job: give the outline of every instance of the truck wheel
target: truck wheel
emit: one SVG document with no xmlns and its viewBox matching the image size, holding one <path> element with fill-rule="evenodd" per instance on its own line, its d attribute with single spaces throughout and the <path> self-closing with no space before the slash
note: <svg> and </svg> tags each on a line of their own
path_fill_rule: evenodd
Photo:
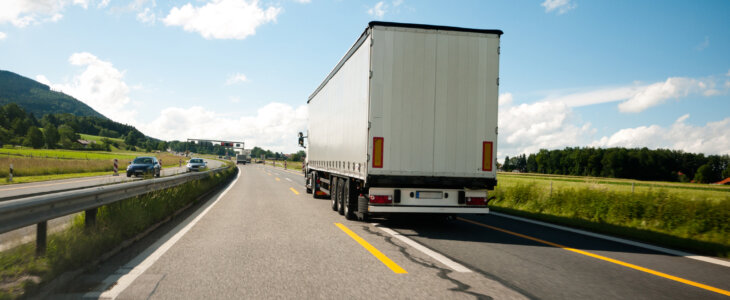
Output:
<svg viewBox="0 0 730 300">
<path fill-rule="evenodd" d="M 360 220 L 364 222 L 368 221 L 369 217 L 368 210 L 368 198 L 364 196 L 358 196 L 357 199 L 358 210 L 358 214 L 360 218 Z"/>
<path fill-rule="evenodd" d="M 314 199 L 318 199 L 320 198 L 317 194 L 317 193 L 319 190 L 319 189 L 316 183 L 317 181 L 317 176 L 316 172 L 312 172 L 311 174 L 312 182 L 312 189 L 313 193 L 312 194 Z"/>
<path fill-rule="evenodd" d="M 338 211 L 338 205 L 337 192 L 338 180 L 336 177 L 332 177 L 330 181 L 331 185 L 330 186 L 330 191 L 332 204 L 331 206 L 333 211 Z"/>
<path fill-rule="evenodd" d="M 356 199 L 357 196 L 353 197 L 354 188 L 352 180 L 345 180 L 343 193 L 344 215 L 347 220 L 353 220 L 357 217 L 354 212 L 357 207 Z"/>
<path fill-rule="evenodd" d="M 311 175 L 307 175 L 306 177 L 305 175 L 305 183 L 306 191 L 308 194 L 312 194 L 313 193 L 312 186 L 313 181 L 312 180 Z"/>
<path fill-rule="evenodd" d="M 344 215 L 344 200 L 345 196 L 344 192 L 344 188 L 346 181 L 347 180 L 341 179 L 338 182 L 338 187 L 336 195 L 338 196 L 338 203 L 339 207 L 338 208 L 338 212 L 340 215 Z"/>
</svg>

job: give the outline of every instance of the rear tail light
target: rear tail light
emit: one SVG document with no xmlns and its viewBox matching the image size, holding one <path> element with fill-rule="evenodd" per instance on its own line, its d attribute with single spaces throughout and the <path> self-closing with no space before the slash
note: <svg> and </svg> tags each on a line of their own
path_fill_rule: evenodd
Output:
<svg viewBox="0 0 730 300">
<path fill-rule="evenodd" d="M 482 205 L 482 206 L 487 204 L 487 200 L 486 197 L 466 197 L 466 205 Z"/>
<path fill-rule="evenodd" d="M 374 137 L 373 140 L 373 156 L 372 167 L 375 168 L 382 168 L 383 166 L 383 150 L 384 138 L 382 137 Z"/>
<path fill-rule="evenodd" d="M 493 142 L 485 141 L 484 140 L 482 148 L 483 152 L 482 163 L 482 171 L 492 171 L 492 167 L 493 163 L 492 161 L 493 153 Z"/>
<path fill-rule="evenodd" d="M 388 204 L 392 203 L 393 199 L 393 197 L 389 195 L 370 195 L 369 198 L 369 202 L 373 204 Z"/>
</svg>

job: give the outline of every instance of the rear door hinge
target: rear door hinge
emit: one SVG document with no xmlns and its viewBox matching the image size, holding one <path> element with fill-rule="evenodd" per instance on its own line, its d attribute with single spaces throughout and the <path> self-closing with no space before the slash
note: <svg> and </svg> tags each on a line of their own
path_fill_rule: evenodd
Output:
<svg viewBox="0 0 730 300">
<path fill-rule="evenodd" d="M 496 85 L 499 86 L 500 82 L 498 81 L 500 81 L 498 76 L 496 79 Z"/>
<path fill-rule="evenodd" d="M 373 74 L 373 72 L 371 69 L 369 73 L 369 78 L 372 78 Z"/>
</svg>

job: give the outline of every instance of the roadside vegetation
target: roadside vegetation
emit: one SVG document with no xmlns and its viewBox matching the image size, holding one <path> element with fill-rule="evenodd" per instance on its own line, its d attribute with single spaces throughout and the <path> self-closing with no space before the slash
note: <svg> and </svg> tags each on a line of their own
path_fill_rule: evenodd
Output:
<svg viewBox="0 0 730 300">
<path fill-rule="evenodd" d="M 166 152 L 156 153 L 135 152 L 127 151 L 114 153 L 114 152 L 81 151 L 54 149 L 7 148 L 1 148 L 0 153 L 0 179 L 0 184 L 6 184 L 9 176 L 10 163 L 13 165 L 14 174 L 13 183 L 41 181 L 65 178 L 93 176 L 113 173 L 113 159 L 118 159 L 118 171 L 122 174 L 129 162 L 137 156 L 155 156 L 162 161 L 163 167 L 178 167 L 181 161 L 185 164 L 186 158 Z"/>
<path fill-rule="evenodd" d="M 49 235 L 47 253 L 42 257 L 35 257 L 35 243 L 25 244 L 0 253 L 0 299 L 10 299 L 17 298 L 28 292 L 36 290 L 40 284 L 50 281 L 65 272 L 82 268 L 118 246 L 123 242 L 132 238 L 184 208 L 194 203 L 198 197 L 235 175 L 236 168 L 230 166 L 225 172 L 176 187 L 121 201 L 101 207 L 98 212 L 96 227 L 85 228 L 83 213 L 77 216 L 70 227 L 58 233 Z"/>
<path fill-rule="evenodd" d="M 730 177 L 730 155 L 709 155 L 690 153 L 677 150 L 660 149 L 652 150 L 645 148 L 572 148 L 568 147 L 562 150 L 549 150 L 541 149 L 538 153 L 505 158 L 503 165 L 497 165 L 503 170 L 509 172 L 515 170 L 522 172 L 564 175 L 654 180 L 678 182 L 714 183 Z"/>
<path fill-rule="evenodd" d="M 677 184 L 662 182 L 648 182 L 599 178 L 582 178 L 559 176 L 543 177 L 533 174 L 499 174 L 498 179 L 499 184 L 493 194 L 497 197 L 490 204 L 493 210 L 569 226 L 589 229 L 595 231 L 703 254 L 730 258 L 730 189 L 722 186 L 707 186 L 703 189 L 696 189 L 694 184 Z"/>
</svg>

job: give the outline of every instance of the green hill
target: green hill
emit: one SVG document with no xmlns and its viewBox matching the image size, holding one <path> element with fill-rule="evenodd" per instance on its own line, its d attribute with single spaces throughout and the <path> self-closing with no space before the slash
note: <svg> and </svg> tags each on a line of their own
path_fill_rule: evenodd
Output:
<svg viewBox="0 0 730 300">
<path fill-rule="evenodd" d="M 38 117 L 51 113 L 55 114 L 68 113 L 78 116 L 90 116 L 108 119 L 84 103 L 66 94 L 50 90 L 49 86 L 36 81 L 8 71 L 0 70 L 0 106 L 10 103 L 16 103 L 28 113 L 32 113 Z"/>
</svg>

